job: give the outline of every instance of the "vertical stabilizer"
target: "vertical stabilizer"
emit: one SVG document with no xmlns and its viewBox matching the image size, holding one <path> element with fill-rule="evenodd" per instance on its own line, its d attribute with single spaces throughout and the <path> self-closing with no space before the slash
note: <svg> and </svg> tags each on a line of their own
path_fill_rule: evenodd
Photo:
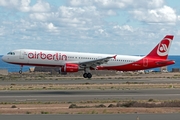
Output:
<svg viewBox="0 0 180 120">
<path fill-rule="evenodd" d="M 160 59 L 167 59 L 171 44 L 174 36 L 172 35 L 166 35 L 156 47 L 145 57 L 148 57 Z"/>
</svg>

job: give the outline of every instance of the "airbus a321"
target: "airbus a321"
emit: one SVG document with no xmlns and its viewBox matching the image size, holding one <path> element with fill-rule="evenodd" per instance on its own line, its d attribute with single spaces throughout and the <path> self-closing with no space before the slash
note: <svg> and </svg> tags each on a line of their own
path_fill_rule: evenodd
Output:
<svg viewBox="0 0 180 120">
<path fill-rule="evenodd" d="M 104 54 L 86 53 L 76 52 L 56 51 L 42 50 L 26 49 L 22 49 L 14 50 L 8 53 L 2 57 L 2 60 L 8 63 L 21 65 L 20 66 L 19 74 L 20 73 L 21 75 L 22 71 L 22 67 L 25 65 L 32 66 L 41 66 L 58 67 L 59 69 L 59 73 L 76 72 L 80 71 L 80 70 L 84 71 L 83 76 L 85 78 L 91 78 L 92 76 L 93 75 L 89 72 L 92 70 L 106 70 L 127 71 L 131 71 L 142 70 L 159 67 L 175 64 L 175 61 L 167 59 L 171 44 L 174 36 L 172 35 L 166 35 L 157 45 L 150 53 L 145 56 L 136 56 L 120 55 Z"/>
</svg>

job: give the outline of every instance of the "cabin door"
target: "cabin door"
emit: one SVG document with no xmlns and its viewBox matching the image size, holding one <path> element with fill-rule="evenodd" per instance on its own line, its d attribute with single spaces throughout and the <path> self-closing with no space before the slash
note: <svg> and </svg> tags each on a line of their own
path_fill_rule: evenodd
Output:
<svg viewBox="0 0 180 120">
<path fill-rule="evenodd" d="M 19 59 L 20 57 L 20 59 L 24 59 L 24 51 L 21 50 L 20 53 Z"/>
<path fill-rule="evenodd" d="M 145 58 L 143 60 L 143 65 L 144 67 L 148 67 L 148 60 L 149 59 Z"/>
</svg>

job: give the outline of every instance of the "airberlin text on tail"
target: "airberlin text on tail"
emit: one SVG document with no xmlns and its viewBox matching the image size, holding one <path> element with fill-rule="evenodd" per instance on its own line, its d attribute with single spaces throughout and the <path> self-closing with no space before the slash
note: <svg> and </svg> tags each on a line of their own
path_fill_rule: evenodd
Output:
<svg viewBox="0 0 180 120">
<path fill-rule="evenodd" d="M 167 59 L 171 44 L 174 36 L 172 35 L 166 35 L 156 47 L 145 57 L 148 57 L 160 59 Z"/>
</svg>

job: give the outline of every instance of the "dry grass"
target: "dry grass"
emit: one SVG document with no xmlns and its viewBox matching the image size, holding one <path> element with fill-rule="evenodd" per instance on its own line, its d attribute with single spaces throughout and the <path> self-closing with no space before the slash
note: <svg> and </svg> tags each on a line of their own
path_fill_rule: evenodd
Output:
<svg viewBox="0 0 180 120">
<path fill-rule="evenodd" d="M 19 85 L 14 84 L 8 85 L 0 85 L 0 90 L 117 90 L 134 89 L 145 89 L 162 88 L 180 88 L 180 83 L 165 84 L 161 83 L 151 84 L 135 83 L 131 83 L 127 82 L 128 83 L 120 84 L 88 84 L 84 83 L 86 84 L 43 84 L 45 85 L 41 84 L 26 85 L 22 85 L 18 84 Z"/>
<path fill-rule="evenodd" d="M 71 73 L 67 75 L 60 75 L 58 74 L 52 75 L 46 72 L 42 73 L 41 72 L 29 73 L 28 72 L 26 73 L 21 74 L 17 73 L 9 73 L 9 75 L 0 75 L 0 80 L 60 80 L 69 79 L 73 80 L 80 79 L 87 79 L 82 77 L 82 73 L 80 73 L 77 75 L 73 75 L 73 73 Z M 174 72 L 164 73 L 151 73 L 145 74 L 134 72 L 127 73 L 129 72 L 125 73 L 117 74 L 103 74 L 101 75 L 93 74 L 92 80 L 94 79 L 98 80 L 96 79 L 150 79 L 154 78 L 163 79 L 180 79 L 180 72 L 172 73 Z"/>
<path fill-rule="evenodd" d="M 16 107 L 18 108 L 12 108 L 12 104 L 4 105 L 0 105 L 0 113 L 3 114 L 110 114 L 129 113 L 178 113 L 180 112 L 180 108 L 179 107 L 173 108 L 175 107 L 161 107 L 153 108 L 135 107 L 128 107 L 130 108 L 122 107 L 116 107 L 110 108 L 106 107 L 100 108 L 91 107 L 87 108 L 72 108 L 74 109 L 69 108 L 70 104 L 66 104 L 68 103 L 64 104 L 16 104 Z M 77 104 L 80 105 L 87 106 L 91 106 L 100 105 L 98 104 Z M 111 103 L 109 103 L 103 104 L 107 106 Z"/>
</svg>

